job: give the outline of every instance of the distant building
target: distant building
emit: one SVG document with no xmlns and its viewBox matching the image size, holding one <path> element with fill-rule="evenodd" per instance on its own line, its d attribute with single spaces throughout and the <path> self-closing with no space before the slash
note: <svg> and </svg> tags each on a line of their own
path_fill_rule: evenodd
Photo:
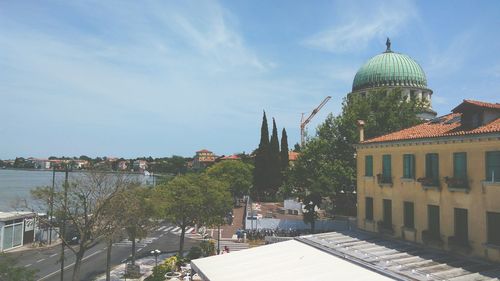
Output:
<svg viewBox="0 0 500 281">
<path fill-rule="evenodd" d="M 498 262 L 500 261 L 500 104 L 465 100 L 460 105 L 453 109 L 452 113 L 409 128 L 367 140 L 361 140 L 357 146 L 357 172 L 358 224 L 359 228 L 439 248 L 482 257 Z"/>
<path fill-rule="evenodd" d="M 6 251 L 11 249 L 20 247 L 26 244 L 31 244 L 34 240 L 35 232 L 36 214 L 31 212 L 0 212 L 0 252 Z"/>
<path fill-rule="evenodd" d="M 241 160 L 241 158 L 237 155 L 232 154 L 234 155 L 224 156 L 218 157 L 216 160 L 216 162 L 220 161 L 237 160 Z"/>
<path fill-rule="evenodd" d="M 51 167 L 51 165 L 50 160 L 46 159 L 28 158 L 34 165 L 35 168 L 38 169 L 50 169 Z"/>
<path fill-rule="evenodd" d="M 128 161 L 122 160 L 123 161 L 119 161 L 117 165 L 118 170 L 119 170 L 123 171 L 128 169 Z"/>
<path fill-rule="evenodd" d="M 289 164 L 292 165 L 293 165 L 294 162 L 297 161 L 299 154 L 298 152 L 293 151 L 289 151 L 288 155 L 289 159 Z"/>
<path fill-rule="evenodd" d="M 216 157 L 213 152 L 209 151 L 210 150 L 202 149 L 204 150 L 197 151 L 195 157 L 194 155 L 193 164 L 193 169 L 203 169 L 209 166 L 215 162 Z"/>
<path fill-rule="evenodd" d="M 133 169 L 137 171 L 143 171 L 147 169 L 148 165 L 147 161 L 143 160 L 135 160 L 133 163 Z"/>
</svg>

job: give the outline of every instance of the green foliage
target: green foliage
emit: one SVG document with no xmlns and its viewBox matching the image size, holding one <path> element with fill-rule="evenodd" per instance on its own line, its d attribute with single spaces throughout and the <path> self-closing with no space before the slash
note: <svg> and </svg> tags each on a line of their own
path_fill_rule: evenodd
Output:
<svg viewBox="0 0 500 281">
<path fill-rule="evenodd" d="M 342 114 L 338 116 L 329 115 L 325 121 L 318 128 L 315 137 L 311 138 L 301 150 L 299 158 L 287 174 L 288 178 L 280 191 L 286 196 L 296 196 L 303 200 L 308 196 L 318 196 L 322 198 L 328 197 L 334 204 L 346 206 L 335 200 L 341 199 L 337 195 L 341 190 L 350 191 L 354 190 L 356 177 L 356 164 L 354 144 L 359 142 L 359 134 L 356 124 L 357 120 L 365 120 L 365 139 L 371 138 L 408 127 L 419 123 L 420 121 L 416 116 L 422 109 L 422 104 L 415 101 L 404 102 L 400 90 L 395 90 L 388 93 L 382 91 L 371 93 L 365 97 L 350 95 L 344 100 Z M 310 221 L 316 218 L 310 213 L 306 219 Z M 319 206 L 318 200 L 313 200 L 315 205 Z M 335 210 L 341 212 L 345 210 Z"/>
<path fill-rule="evenodd" d="M 6 254 L 0 253 L 0 280 L 11 281 L 31 281 L 35 280 L 35 276 L 36 270 L 29 269 L 22 266 L 16 266 L 16 260 Z"/>
<path fill-rule="evenodd" d="M 206 174 L 212 178 L 220 180 L 226 182 L 228 185 L 231 193 L 234 198 L 240 198 L 245 195 L 248 195 L 250 188 L 252 185 L 252 181 L 253 165 L 245 163 L 241 161 L 222 161 L 212 166 L 206 170 Z"/>
<path fill-rule="evenodd" d="M 203 253 L 201 247 L 195 246 L 193 246 L 188 253 L 187 258 L 191 260 L 197 259 L 201 257 L 202 257 Z"/>
<path fill-rule="evenodd" d="M 232 201 L 227 182 L 217 180 L 210 177 L 205 174 L 189 174 L 185 175 L 179 175 L 165 185 L 158 186 L 156 190 L 157 194 L 156 199 L 164 218 L 182 228 L 179 253 L 183 251 L 184 233 L 187 226 L 196 224 L 210 226 L 222 224 L 224 218 L 232 208 Z"/>
<path fill-rule="evenodd" d="M 278 190 L 281 185 L 282 176 L 281 175 L 281 166 L 279 142 L 278 134 L 275 120 L 273 117 L 273 126 L 272 133 L 270 141 L 269 158 L 269 173 L 270 175 L 268 188 L 267 193 L 274 195 Z"/>
<path fill-rule="evenodd" d="M 200 247 L 202 252 L 202 254 L 204 257 L 211 256 L 216 254 L 215 242 L 212 240 L 205 240 L 200 243 Z"/>
<path fill-rule="evenodd" d="M 257 198 L 257 199 L 262 198 L 265 194 L 266 189 L 269 183 L 269 145 L 269 135 L 267 119 L 265 112 L 264 111 L 263 118 L 261 128 L 261 134 L 259 146 L 255 152 L 255 162 L 254 177 L 253 182 L 252 197 Z"/>
<path fill-rule="evenodd" d="M 289 151 L 287 135 L 285 128 L 283 128 L 281 138 L 281 149 L 280 154 L 281 166 L 281 170 L 283 174 L 288 168 L 289 164 Z"/>
</svg>

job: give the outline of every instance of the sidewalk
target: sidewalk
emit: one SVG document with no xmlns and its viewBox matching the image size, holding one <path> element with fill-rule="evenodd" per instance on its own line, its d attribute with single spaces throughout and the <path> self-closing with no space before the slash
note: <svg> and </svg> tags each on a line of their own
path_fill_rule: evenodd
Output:
<svg viewBox="0 0 500 281">
<path fill-rule="evenodd" d="M 233 237 L 238 229 L 243 229 L 243 222 L 244 206 L 240 206 L 242 207 L 237 207 L 233 208 L 233 217 L 234 215 L 233 224 L 231 225 L 225 225 L 221 226 L 221 238 L 229 238 L 229 239 Z M 214 234 L 218 232 L 215 230 Z M 216 238 L 217 236 L 213 237 Z"/>
<path fill-rule="evenodd" d="M 136 264 L 140 266 L 142 276 L 138 279 L 125 278 L 126 280 L 135 281 L 142 281 L 147 277 L 152 274 L 153 267 L 155 266 L 155 259 L 152 255 L 147 257 L 136 260 Z M 125 280 L 124 276 L 126 267 L 126 264 L 120 264 L 112 269 L 110 273 L 111 281 L 116 281 Z M 158 256 L 158 264 L 159 264 L 169 257 L 175 255 L 175 253 L 166 253 Z M 106 281 L 106 275 L 104 274 L 97 277 L 94 281 Z"/>
</svg>

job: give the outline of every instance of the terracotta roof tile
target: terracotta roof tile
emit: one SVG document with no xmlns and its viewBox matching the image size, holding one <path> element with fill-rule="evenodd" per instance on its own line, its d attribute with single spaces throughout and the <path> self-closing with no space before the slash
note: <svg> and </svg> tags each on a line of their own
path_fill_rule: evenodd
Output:
<svg viewBox="0 0 500 281">
<path fill-rule="evenodd" d="M 500 109 L 500 103 L 491 103 L 478 101 L 472 100 L 464 100 L 464 102 L 475 105 L 482 107 L 498 109 Z"/>
<path fill-rule="evenodd" d="M 408 128 L 364 141 L 362 144 L 382 142 L 405 140 L 428 138 L 433 138 L 453 136 L 468 135 L 491 133 L 500 133 L 500 118 L 495 119 L 489 123 L 473 129 L 464 129 L 461 125 L 460 118 L 462 113 L 453 113 L 440 117 L 439 117 L 425 123 Z"/>
<path fill-rule="evenodd" d="M 299 155 L 299 153 L 294 151 L 289 151 L 288 155 L 289 157 L 289 161 L 296 161 Z"/>
</svg>

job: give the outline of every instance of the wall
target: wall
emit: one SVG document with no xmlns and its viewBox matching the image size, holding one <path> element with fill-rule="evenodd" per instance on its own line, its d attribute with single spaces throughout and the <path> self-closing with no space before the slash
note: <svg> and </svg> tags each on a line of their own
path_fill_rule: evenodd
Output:
<svg viewBox="0 0 500 281">
<path fill-rule="evenodd" d="M 383 144 L 359 145 L 357 152 L 357 168 L 358 222 L 359 228 L 371 231 L 377 231 L 377 221 L 382 220 L 382 199 L 392 199 L 392 220 L 395 237 L 422 243 L 422 231 L 427 229 L 427 204 L 440 205 L 440 231 L 444 241 L 443 248 L 450 250 L 452 246 L 447 244 L 447 238 L 454 235 L 454 208 L 463 208 L 468 210 L 468 231 L 470 243 L 472 249 L 468 254 L 484 257 L 494 261 L 500 261 L 500 249 L 485 245 L 487 237 L 486 212 L 500 212 L 500 183 L 485 183 L 485 151 L 491 151 L 500 150 L 500 136 L 488 137 L 465 137 L 445 140 L 407 141 L 392 144 L 388 143 Z M 441 189 L 424 189 L 421 184 L 415 180 L 402 179 L 403 173 L 403 154 L 414 154 L 416 166 L 416 179 L 425 176 L 425 153 L 439 153 L 439 175 Z M 453 176 L 453 152 L 467 152 L 467 171 L 470 189 L 468 192 L 450 190 L 444 180 L 445 176 Z M 380 186 L 377 182 L 376 175 L 382 172 L 382 158 L 383 154 L 391 154 L 393 186 L 386 185 Z M 403 201 L 409 201 L 414 203 L 414 212 L 415 232 L 403 229 Z M 373 197 L 373 221 L 365 221 L 365 197 Z M 373 177 L 365 177 L 365 155 L 373 155 Z"/>
</svg>

